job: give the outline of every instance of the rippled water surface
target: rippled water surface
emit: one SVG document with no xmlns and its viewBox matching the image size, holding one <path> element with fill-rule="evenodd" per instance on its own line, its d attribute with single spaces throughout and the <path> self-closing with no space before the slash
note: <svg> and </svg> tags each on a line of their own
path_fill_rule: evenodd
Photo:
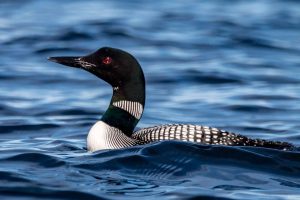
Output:
<svg viewBox="0 0 300 200">
<path fill-rule="evenodd" d="M 85 141 L 89 128 L 106 111 L 111 95 L 111 87 L 87 72 L 47 62 L 47 57 L 62 55 L 85 55 L 105 45 L 123 49 L 135 55 L 143 67 L 147 83 L 146 109 L 138 128 L 159 124 L 180 122 L 207 125 L 243 134 L 251 137 L 290 142 L 300 147 L 300 2 L 279 0 L 229 1 L 225 0 L 209 1 L 93 1 L 73 0 L 59 1 L 1 0 L 0 5 L 0 192 L 0 199 L 196 199 L 201 197 L 231 199 L 300 199 L 300 151 L 285 152 L 260 148 L 209 146 L 180 142 L 164 142 L 117 150 L 87 153 Z"/>
</svg>

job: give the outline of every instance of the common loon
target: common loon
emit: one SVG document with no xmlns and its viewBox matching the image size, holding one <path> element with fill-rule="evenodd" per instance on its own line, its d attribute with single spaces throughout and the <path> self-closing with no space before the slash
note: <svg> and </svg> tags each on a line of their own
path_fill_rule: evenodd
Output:
<svg viewBox="0 0 300 200">
<path fill-rule="evenodd" d="M 179 140 L 199 143 L 204 144 L 237 146 L 253 146 L 277 149 L 286 150 L 293 149 L 293 145 L 285 142 L 276 142 L 257 139 L 251 139 L 245 136 L 222 130 L 206 126 L 183 124 L 169 124 L 145 128 L 134 132 L 134 129 L 141 118 L 144 110 L 145 100 L 145 81 L 143 72 L 141 67 L 137 60 L 130 54 L 122 50 L 108 47 L 103 47 L 91 54 L 81 57 L 53 57 L 47 58 L 51 61 L 77 68 L 81 68 L 95 75 L 110 84 L 113 89 L 113 95 L 108 108 L 100 120 L 93 125 L 88 134 L 87 141 L 87 149 L 92 152 L 104 149 L 117 149 L 136 145 L 140 145 L 152 142 L 166 140 Z"/>
</svg>

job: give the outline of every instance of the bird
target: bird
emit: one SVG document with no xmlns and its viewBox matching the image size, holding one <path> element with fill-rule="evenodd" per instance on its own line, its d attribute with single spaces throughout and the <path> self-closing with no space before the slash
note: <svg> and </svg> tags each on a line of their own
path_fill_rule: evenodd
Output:
<svg viewBox="0 0 300 200">
<path fill-rule="evenodd" d="M 209 145 L 240 146 L 248 146 L 270 148 L 280 150 L 290 150 L 294 148 L 292 144 L 285 142 L 272 141 L 261 139 L 252 139 L 246 136 L 212 127 L 192 124 L 171 124 L 159 125 L 142 129 L 135 131 L 135 128 L 142 116 L 145 105 L 145 80 L 143 71 L 137 59 L 129 53 L 120 49 L 109 47 L 102 47 L 94 52 L 85 56 L 69 56 L 49 57 L 48 60 L 64 65 L 85 70 L 95 75 L 112 86 L 113 94 L 109 106 L 103 115 L 91 128 L 87 137 L 87 150 L 91 152 L 107 149 L 118 149 L 155 142 L 167 140 L 177 140 L 202 144 Z"/>
</svg>

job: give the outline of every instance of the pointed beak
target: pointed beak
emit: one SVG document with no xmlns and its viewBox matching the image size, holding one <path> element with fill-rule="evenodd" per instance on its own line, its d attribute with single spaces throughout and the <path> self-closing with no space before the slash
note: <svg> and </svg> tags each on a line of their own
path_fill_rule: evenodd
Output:
<svg viewBox="0 0 300 200">
<path fill-rule="evenodd" d="M 84 68 L 83 63 L 85 62 L 82 62 L 82 58 L 80 57 L 49 57 L 48 60 L 64 65 L 77 68 Z"/>
</svg>

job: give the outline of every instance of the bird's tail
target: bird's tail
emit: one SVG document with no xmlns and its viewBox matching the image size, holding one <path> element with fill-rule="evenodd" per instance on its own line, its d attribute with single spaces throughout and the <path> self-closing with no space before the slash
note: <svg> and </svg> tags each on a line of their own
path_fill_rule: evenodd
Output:
<svg viewBox="0 0 300 200">
<path fill-rule="evenodd" d="M 295 150 L 296 148 L 295 146 L 287 142 L 272 141 L 259 139 L 252 139 L 245 136 L 243 136 L 239 135 L 240 141 L 238 142 L 240 142 L 239 146 L 252 146 L 268 148 L 276 149 L 281 150 Z"/>
</svg>

